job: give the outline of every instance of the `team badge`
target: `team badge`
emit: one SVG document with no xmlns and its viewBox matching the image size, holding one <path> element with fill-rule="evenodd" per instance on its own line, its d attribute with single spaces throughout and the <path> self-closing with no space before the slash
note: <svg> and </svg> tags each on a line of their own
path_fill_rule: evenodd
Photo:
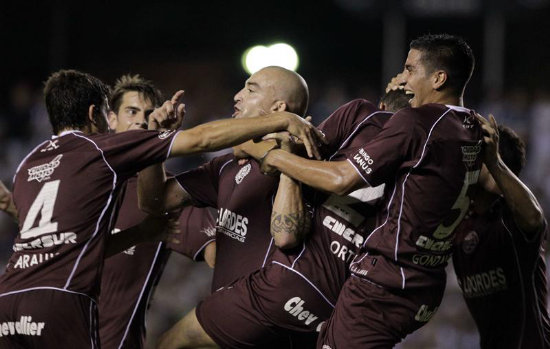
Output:
<svg viewBox="0 0 550 349">
<path fill-rule="evenodd" d="M 479 238 L 478 234 L 474 231 L 470 231 L 466 236 L 462 244 L 462 248 L 464 252 L 464 253 L 469 254 L 473 253 L 479 242 Z"/>
<path fill-rule="evenodd" d="M 250 172 L 251 168 L 251 164 L 249 163 L 248 163 L 240 169 L 238 173 L 236 174 L 235 179 L 236 183 L 239 184 L 243 181 L 244 177 L 246 177 Z"/>
<path fill-rule="evenodd" d="M 461 146 L 461 148 L 463 156 L 462 160 L 467 167 L 470 168 L 475 164 L 477 157 L 481 150 L 481 141 L 479 141 L 477 145 L 471 146 Z"/>
<path fill-rule="evenodd" d="M 60 165 L 60 161 L 63 155 L 61 154 L 56 156 L 53 160 L 45 164 L 36 166 L 31 168 L 27 170 L 29 175 L 28 182 L 35 180 L 39 182 L 50 179 L 52 175 L 56 168 Z"/>
</svg>

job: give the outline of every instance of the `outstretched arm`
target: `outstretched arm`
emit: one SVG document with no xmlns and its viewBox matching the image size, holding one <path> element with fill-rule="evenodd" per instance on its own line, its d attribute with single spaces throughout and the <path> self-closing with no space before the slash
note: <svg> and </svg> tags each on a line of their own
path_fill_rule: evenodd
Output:
<svg viewBox="0 0 550 349">
<path fill-rule="evenodd" d="M 307 159 L 287 152 L 279 149 L 274 149 L 270 143 L 264 142 L 258 143 L 248 142 L 242 145 L 241 150 L 260 162 L 264 172 L 270 172 L 275 169 L 287 175 L 292 178 L 312 187 L 327 192 L 334 193 L 338 195 L 345 195 L 366 185 L 353 166 L 347 161 L 320 161 Z"/>
<path fill-rule="evenodd" d="M 109 236 L 106 243 L 105 258 L 107 258 L 125 250 L 139 243 L 155 241 L 163 241 L 169 239 L 173 234 L 177 234 L 179 231 L 179 227 L 177 219 L 167 215 L 162 217 L 154 216 L 147 216 L 142 222 L 131 227 Z"/>
<path fill-rule="evenodd" d="M 15 207 L 12 194 L 7 188 L 1 180 L 0 183 L 0 210 L 1 210 L 7 213 L 13 220 L 17 222 L 18 220 L 18 216 L 17 211 Z"/>
<path fill-rule="evenodd" d="M 485 134 L 484 137 L 485 146 L 484 155 L 484 162 L 494 181 L 502 193 L 507 206 L 511 211 L 515 222 L 522 231 L 527 234 L 535 234 L 541 231 L 544 220 L 543 212 L 536 198 L 525 184 L 508 168 L 499 155 L 499 140 L 498 127 L 495 118 L 489 114 L 489 121 L 478 115 L 480 121 Z M 484 177 L 480 179 L 481 183 L 487 190 L 491 190 L 490 186 L 493 184 L 490 177 Z"/>
</svg>

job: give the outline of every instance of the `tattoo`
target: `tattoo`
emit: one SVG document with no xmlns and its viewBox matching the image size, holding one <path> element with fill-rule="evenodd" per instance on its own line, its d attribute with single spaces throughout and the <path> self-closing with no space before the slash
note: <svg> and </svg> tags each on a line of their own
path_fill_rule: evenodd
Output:
<svg viewBox="0 0 550 349">
<path fill-rule="evenodd" d="M 296 213 L 289 214 L 285 214 L 274 211 L 272 213 L 271 226 L 271 230 L 272 236 L 279 234 L 285 233 L 286 234 L 295 235 L 298 240 L 302 240 L 305 236 L 309 230 L 310 224 L 311 223 L 309 215 L 303 211 Z"/>
</svg>

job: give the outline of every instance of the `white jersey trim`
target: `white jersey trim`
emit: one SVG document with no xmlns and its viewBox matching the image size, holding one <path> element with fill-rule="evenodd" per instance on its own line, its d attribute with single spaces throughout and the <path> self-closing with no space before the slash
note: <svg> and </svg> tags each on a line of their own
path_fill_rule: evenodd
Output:
<svg viewBox="0 0 550 349">
<path fill-rule="evenodd" d="M 214 242 L 216 241 L 215 236 L 214 238 L 207 240 L 196 252 L 193 256 L 193 261 L 197 261 L 197 259 L 200 253 L 204 250 L 206 246 L 212 242 Z"/>
<path fill-rule="evenodd" d="M 327 297 L 322 293 L 316 285 L 300 272 L 285 265 L 279 262 L 275 261 L 271 262 L 280 266 L 290 271 L 295 273 L 302 278 L 315 289 L 318 294 L 334 309 L 335 305 L 329 301 Z"/>
<path fill-rule="evenodd" d="M 96 223 L 96 228 L 92 235 L 88 240 L 79 255 L 68 278 L 64 287 L 66 290 L 70 284 L 82 257 L 86 251 L 90 243 L 96 236 L 99 230 L 99 226 L 112 201 L 113 195 L 116 188 L 117 178 L 117 173 L 113 169 L 105 158 L 104 154 L 101 148 L 92 140 L 82 135 L 77 134 L 73 133 L 74 136 L 84 139 L 88 141 L 93 144 L 100 153 L 105 163 L 113 174 L 113 185 L 106 204 L 103 209 Z"/>
<path fill-rule="evenodd" d="M 28 292 L 38 290 L 52 290 L 77 295 L 84 296 L 95 302 L 95 300 L 87 294 L 79 292 L 69 290 L 55 287 L 43 286 L 37 286 L 39 287 L 34 287 L 30 288 L 7 292 L 2 294 L 0 294 L 0 297 L 8 296 L 10 295 Z"/>
<path fill-rule="evenodd" d="M 145 280 L 144 281 L 142 288 L 139 295 L 136 300 L 135 306 L 127 324 L 125 331 L 122 337 L 118 348 L 121 349 L 128 334 L 130 328 L 140 304 L 142 298 L 144 293 L 147 288 L 152 272 L 158 260 L 158 255 L 159 257 L 160 252 L 163 248 L 163 244 L 162 242 L 158 244 L 156 252 L 151 264 L 149 271 Z M 152 286 L 151 292 L 153 288 Z"/>
<path fill-rule="evenodd" d="M 15 173 L 12 179 L 12 182 L 14 185 L 16 176 L 20 170 L 20 169 L 29 157 L 33 154 L 43 145 L 49 141 L 45 140 L 47 141 L 44 141 L 31 150 L 20 163 L 17 168 Z"/>
</svg>

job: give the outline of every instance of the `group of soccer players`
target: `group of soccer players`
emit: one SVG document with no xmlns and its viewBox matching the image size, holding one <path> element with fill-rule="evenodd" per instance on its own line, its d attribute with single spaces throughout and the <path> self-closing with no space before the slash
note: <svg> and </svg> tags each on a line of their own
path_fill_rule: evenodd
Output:
<svg viewBox="0 0 550 349">
<path fill-rule="evenodd" d="M 178 132 L 185 111 L 180 91 L 163 103 L 154 85 L 138 76 L 122 76 L 111 91 L 103 82 L 88 74 L 70 70 L 55 72 L 45 84 L 44 95 L 54 135 L 27 155 L 14 175 L 13 194 L 1 186 L 0 208 L 18 220 L 20 229 L 6 271 L 0 278 L 0 348 L 142 348 L 145 341 L 144 317 L 149 297 L 171 250 L 214 266 L 213 292 L 158 340 L 158 348 L 390 348 L 429 321 L 441 303 L 446 279 L 445 267 L 451 257 L 469 309 L 479 329 L 482 348 L 550 348 L 550 323 L 547 311 L 544 249 L 548 227 L 537 200 L 517 176 L 524 163 L 524 147 L 514 132 L 463 107 L 463 93 L 475 66 L 472 51 L 462 39 L 443 34 L 422 36 L 411 42 L 404 70 L 391 81 L 379 106 L 361 98 L 342 105 L 316 129 L 304 118 L 310 93 L 303 77 L 281 67 L 267 67 L 253 74 L 235 96 L 235 118 L 216 121 Z M 231 147 L 234 153 L 215 158 L 200 167 L 174 176 L 166 173 L 162 164 L 167 158 Z M 218 209 L 216 222 L 205 207 Z"/>
</svg>

